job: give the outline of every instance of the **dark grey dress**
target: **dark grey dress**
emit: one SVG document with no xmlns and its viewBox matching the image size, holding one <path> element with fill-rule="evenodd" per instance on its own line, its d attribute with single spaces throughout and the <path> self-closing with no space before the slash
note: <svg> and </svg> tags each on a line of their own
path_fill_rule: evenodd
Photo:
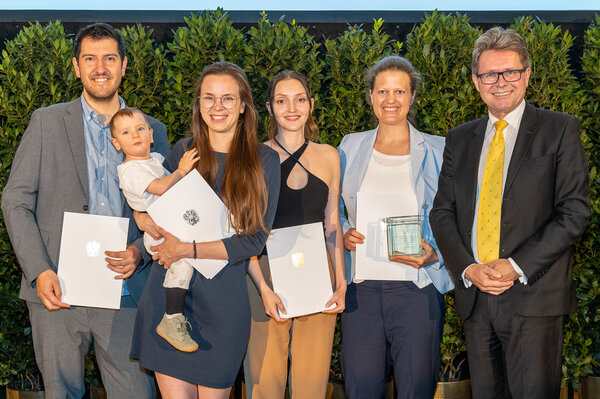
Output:
<svg viewBox="0 0 600 399">
<path fill-rule="evenodd" d="M 155 330 L 163 315 L 165 307 L 165 290 L 162 285 L 166 270 L 156 262 L 152 265 L 147 282 L 139 302 L 130 358 L 139 359 L 141 365 L 148 369 L 192 383 L 214 388 L 226 388 L 233 385 L 245 353 L 249 335 L 250 313 L 246 282 L 248 259 L 262 251 L 268 234 L 261 231 L 251 236 L 235 235 L 223 240 L 229 257 L 229 264 L 212 279 L 208 280 L 195 271 L 186 297 L 185 314 L 191 324 L 190 336 L 200 345 L 198 351 L 191 353 L 180 352 L 156 334 Z M 266 227 L 270 229 L 275 215 L 280 185 L 280 174 L 279 157 L 276 152 L 261 144 L 260 153 L 268 195 L 268 206 L 264 219 Z M 165 161 L 165 167 L 174 170 L 184 152 L 191 144 L 191 139 L 186 139 L 177 143 Z M 213 189 L 220 197 L 226 154 L 215 153 L 218 163 L 218 170 Z"/>
</svg>

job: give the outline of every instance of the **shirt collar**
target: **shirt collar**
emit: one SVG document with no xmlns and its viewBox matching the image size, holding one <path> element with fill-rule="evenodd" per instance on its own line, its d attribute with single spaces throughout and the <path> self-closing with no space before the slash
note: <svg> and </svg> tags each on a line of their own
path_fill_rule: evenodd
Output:
<svg viewBox="0 0 600 399">
<path fill-rule="evenodd" d="M 84 119 L 84 122 L 87 123 L 92 120 L 101 126 L 108 127 L 108 124 L 104 125 L 99 122 L 97 117 L 98 115 L 91 107 L 87 102 L 83 94 L 81 96 L 81 100 Z M 120 104 L 119 108 L 122 109 L 126 107 L 123 99 L 118 95 L 119 104 Z"/>
<path fill-rule="evenodd" d="M 525 108 L 526 102 L 524 98 L 520 104 L 503 119 L 507 122 L 509 127 L 518 130 Z M 499 119 L 494 116 L 488 111 L 489 118 L 488 127 L 494 125 Z"/>
</svg>

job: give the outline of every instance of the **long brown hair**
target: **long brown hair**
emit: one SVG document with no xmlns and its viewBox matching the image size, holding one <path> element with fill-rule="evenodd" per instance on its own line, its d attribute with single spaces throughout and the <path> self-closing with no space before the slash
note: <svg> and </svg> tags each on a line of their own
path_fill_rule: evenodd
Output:
<svg viewBox="0 0 600 399">
<path fill-rule="evenodd" d="M 193 135 L 193 145 L 198 151 L 199 160 L 196 169 L 210 185 L 214 185 L 217 169 L 217 163 L 210 144 L 208 127 L 202 118 L 200 107 L 200 99 L 202 82 L 209 75 L 232 76 L 238 83 L 240 99 L 245 107 L 244 113 L 240 114 L 226 160 L 221 193 L 223 201 L 229 210 L 229 221 L 237 234 L 253 234 L 260 229 L 267 231 L 263 220 L 267 205 L 267 191 L 259 151 L 259 143 L 257 133 L 257 112 L 254 106 L 251 91 L 246 74 L 237 65 L 227 62 L 216 62 L 204 68 L 196 84 L 191 131 Z"/>
<path fill-rule="evenodd" d="M 303 87 L 305 91 L 309 101 L 312 97 L 309 84 L 307 78 L 300 73 L 292 70 L 285 70 L 276 74 L 269 83 L 268 88 L 268 95 L 267 100 L 270 104 L 272 110 L 276 85 L 280 82 L 287 79 L 293 79 L 299 81 Z M 313 141 L 319 136 L 319 130 L 312 116 L 312 105 L 304 129 L 304 135 L 306 139 Z M 270 139 L 273 141 L 277 134 L 277 123 L 275 118 L 272 114 L 269 119 L 268 134 Z"/>
</svg>

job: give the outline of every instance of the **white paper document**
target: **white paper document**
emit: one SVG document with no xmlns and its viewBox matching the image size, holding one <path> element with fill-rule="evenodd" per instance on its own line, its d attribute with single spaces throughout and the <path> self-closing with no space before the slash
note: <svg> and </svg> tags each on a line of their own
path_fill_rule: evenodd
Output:
<svg viewBox="0 0 600 399">
<path fill-rule="evenodd" d="M 287 312 L 284 316 L 280 311 L 280 317 L 289 318 L 320 312 L 325 309 L 326 302 L 330 300 L 333 294 L 324 237 L 323 223 L 315 223 L 272 230 L 266 243 L 274 291 L 279 295 Z"/>
<path fill-rule="evenodd" d="M 107 267 L 105 251 L 121 251 L 126 249 L 129 220 L 125 218 L 65 212 L 64 214 L 58 266 L 58 275 L 63 295 L 61 301 L 73 305 L 115 309 L 119 309 L 122 291 L 122 279 L 116 280 L 117 274 Z"/>
<path fill-rule="evenodd" d="M 386 225 L 384 221 L 385 217 L 416 215 L 418 211 L 413 196 L 408 195 L 365 192 L 357 192 L 357 224 L 356 229 L 366 237 L 364 243 L 356 246 L 356 254 L 352 272 L 353 280 L 403 280 L 418 281 L 418 270 L 412 267 L 389 261 L 388 258 Z"/>
<path fill-rule="evenodd" d="M 148 207 L 147 211 L 155 223 L 184 242 L 205 242 L 218 240 L 234 235 L 228 223 L 227 209 L 222 201 L 199 173 L 194 169 Z M 185 258 L 191 265 L 208 279 L 212 278 L 229 262 L 225 260 L 200 259 Z"/>
</svg>

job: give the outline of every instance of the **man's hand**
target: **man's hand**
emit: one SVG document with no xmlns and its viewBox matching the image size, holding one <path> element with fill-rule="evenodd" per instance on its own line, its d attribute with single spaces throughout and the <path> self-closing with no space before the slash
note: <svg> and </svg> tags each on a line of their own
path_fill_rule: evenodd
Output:
<svg viewBox="0 0 600 399">
<path fill-rule="evenodd" d="M 156 240 L 163 238 L 157 230 L 157 226 L 151 217 L 145 212 L 140 212 L 134 210 L 133 215 L 135 221 L 139 229 L 140 230 L 147 233 Z"/>
<path fill-rule="evenodd" d="M 130 244 L 125 251 L 105 251 L 106 259 L 108 268 L 117 273 L 120 275 L 115 276 L 115 279 L 127 279 L 133 274 L 140 263 L 142 259 L 141 253 L 136 245 Z"/>
<path fill-rule="evenodd" d="M 347 250 L 352 251 L 356 250 L 356 244 L 363 244 L 365 236 L 360 233 L 354 228 L 350 228 L 346 233 L 343 238 L 344 245 Z"/>
<path fill-rule="evenodd" d="M 493 295 L 498 295 L 504 292 L 514 285 L 514 281 L 504 281 L 502 273 L 486 264 L 474 264 L 469 266 L 465 274 L 466 278 L 483 292 Z"/>
<path fill-rule="evenodd" d="M 45 307 L 49 310 L 57 310 L 61 308 L 68 308 L 71 306 L 61 301 L 62 292 L 57 274 L 52 270 L 47 270 L 36 277 L 36 283 L 37 295 L 42 301 Z"/>
<path fill-rule="evenodd" d="M 421 243 L 424 250 L 423 254 L 419 256 L 396 255 L 389 258 L 390 261 L 399 263 L 407 265 L 412 267 L 416 269 L 438 262 L 439 260 L 437 253 L 434 248 L 430 245 L 423 239 L 421 239 Z"/>
<path fill-rule="evenodd" d="M 517 280 L 520 276 L 515 270 L 511 262 L 507 259 L 499 259 L 487 264 L 492 268 L 502 274 L 500 281 L 513 281 Z"/>
</svg>

